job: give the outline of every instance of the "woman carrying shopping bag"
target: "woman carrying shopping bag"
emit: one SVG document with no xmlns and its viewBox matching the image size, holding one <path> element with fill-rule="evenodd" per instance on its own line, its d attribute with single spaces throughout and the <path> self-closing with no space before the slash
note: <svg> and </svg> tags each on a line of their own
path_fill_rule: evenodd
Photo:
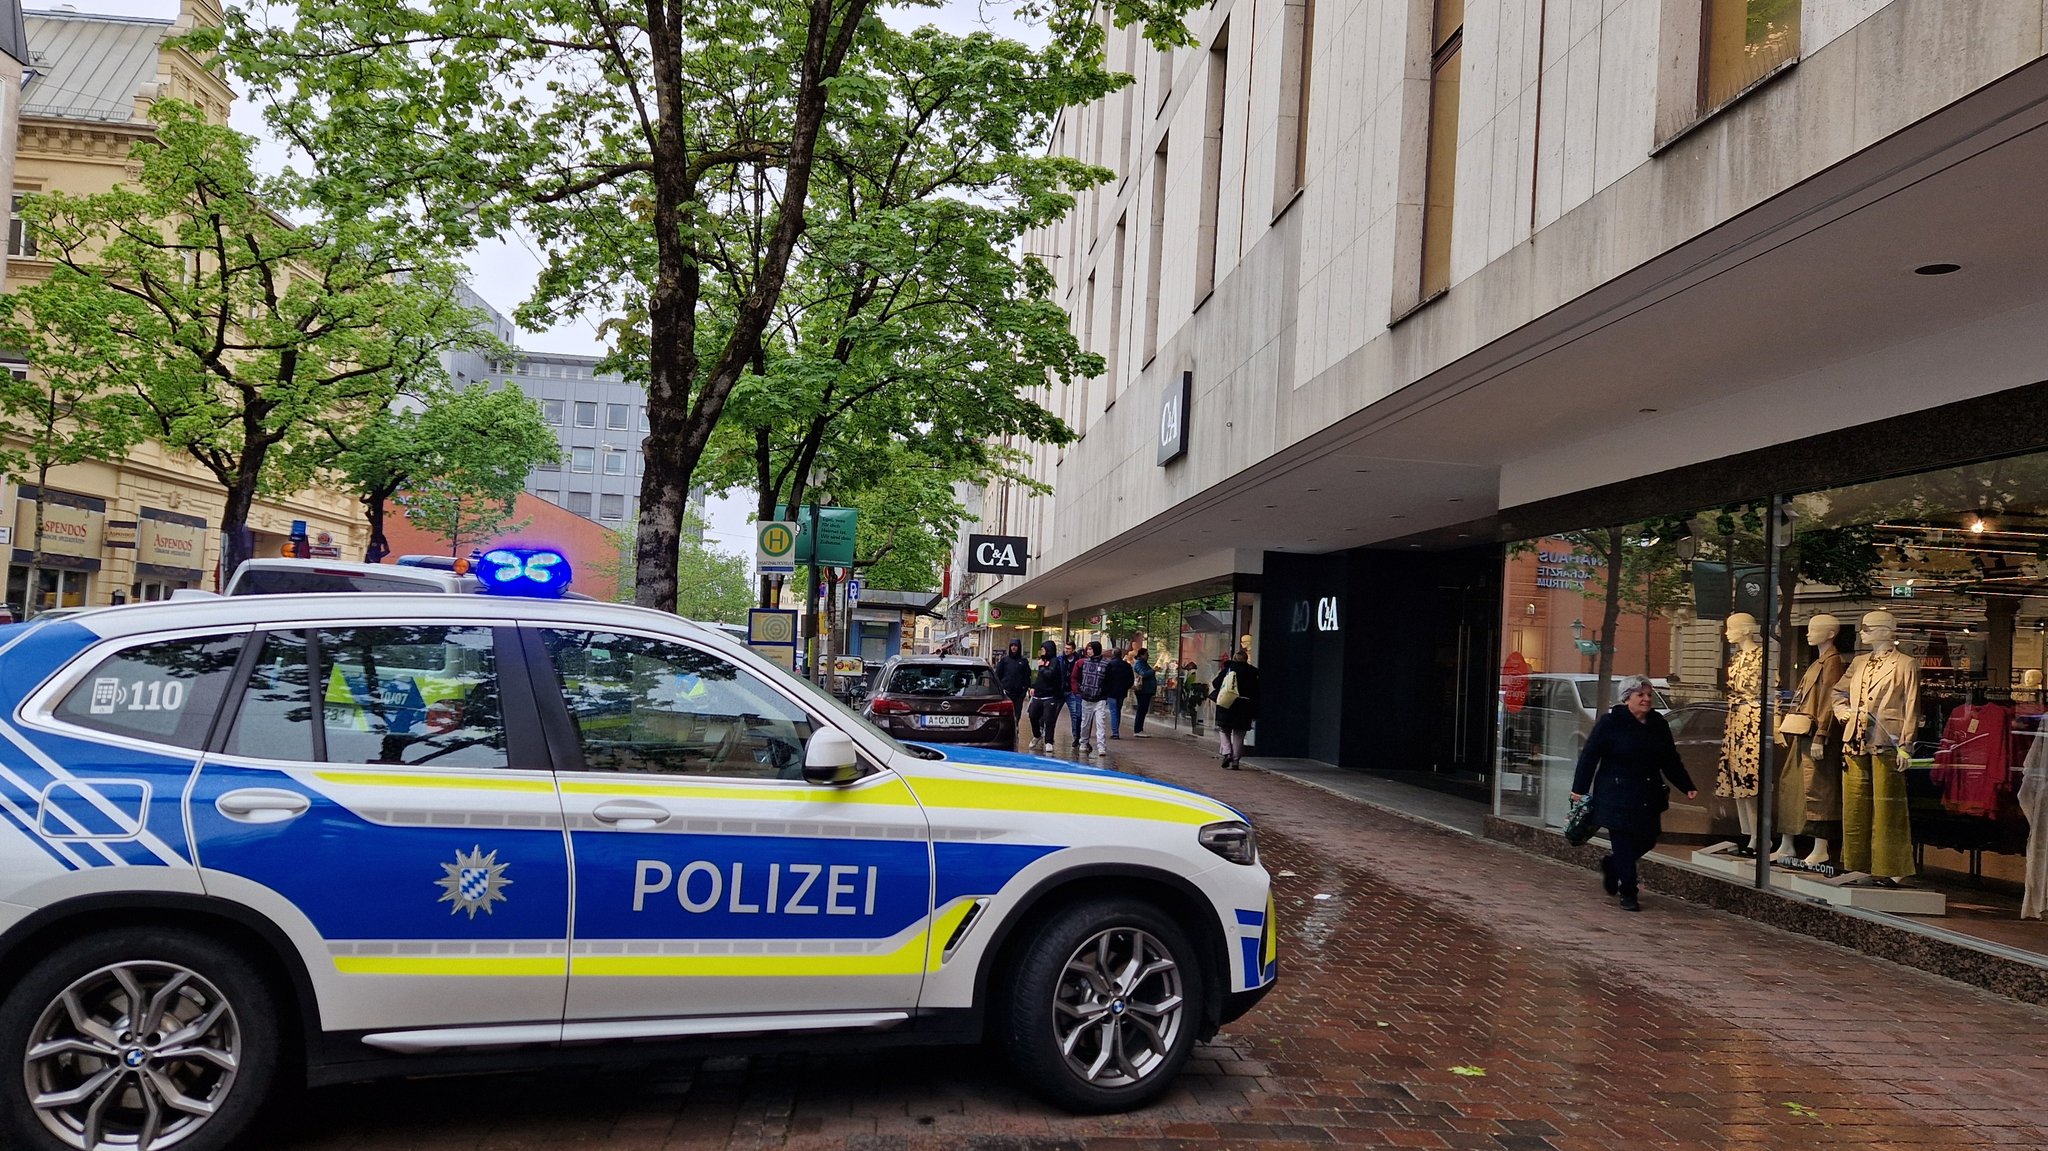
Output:
<svg viewBox="0 0 2048 1151">
<path fill-rule="evenodd" d="M 1597 721 L 1578 760 L 1570 797 L 1574 803 L 1590 794 L 1593 824 L 1607 828 L 1612 853 L 1602 859 L 1603 888 L 1609 896 L 1619 894 L 1623 911 L 1638 912 L 1638 860 L 1656 845 L 1661 829 L 1661 815 L 1670 802 L 1664 780 L 1695 799 L 1697 792 L 1679 757 L 1667 722 L 1654 708 L 1654 690 L 1648 678 L 1637 676 L 1622 680 L 1621 702 Z"/>
</svg>

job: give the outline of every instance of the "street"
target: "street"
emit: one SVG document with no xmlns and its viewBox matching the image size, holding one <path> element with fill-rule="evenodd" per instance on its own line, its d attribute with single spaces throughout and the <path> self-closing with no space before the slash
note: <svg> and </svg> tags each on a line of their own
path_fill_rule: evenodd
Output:
<svg viewBox="0 0 2048 1151">
<path fill-rule="evenodd" d="M 1202 743 L 1170 736 L 1118 742 L 1109 765 L 1205 790 L 1247 812 L 1259 827 L 1266 866 L 1275 873 L 1283 930 L 1281 988 L 1202 1049 L 1163 1104 L 1134 1115 L 1088 1118 L 1060 1114 L 1012 1086 L 1002 1060 L 977 1050 L 896 1051 L 867 1056 L 736 1058 L 560 1073 L 426 1079 L 314 1090 L 273 1145 L 293 1151 L 731 1148 L 935 1149 L 1408 1147 L 1554 1151 L 1816 1147 L 2048 1147 L 2048 1012 L 1645 891 L 1643 915 L 1625 915 L 1601 897 L 1593 874 L 1396 817 L 1263 771 L 1222 772 Z"/>
</svg>

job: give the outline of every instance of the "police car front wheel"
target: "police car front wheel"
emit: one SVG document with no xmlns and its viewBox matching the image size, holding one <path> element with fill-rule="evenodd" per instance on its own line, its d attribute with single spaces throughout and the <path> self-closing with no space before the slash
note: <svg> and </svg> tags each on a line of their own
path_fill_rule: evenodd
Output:
<svg viewBox="0 0 2048 1151">
<path fill-rule="evenodd" d="M 13 1096 L 0 1111 L 0 1146 L 88 1151 L 116 1147 L 138 1151 L 209 1151 L 230 1146 L 248 1127 L 275 1081 L 280 1045 L 273 1004 L 261 976 L 242 956 L 207 939 L 173 929 L 133 928 L 97 933 L 60 946 L 18 983 L 0 1006 L 0 1038 L 20 1069 Z"/>
<path fill-rule="evenodd" d="M 1151 905 L 1135 900 L 1095 900 L 1070 907 L 1052 918 L 1022 955 L 1010 986 L 1005 1043 L 1018 1070 L 1047 1098 L 1073 1111 L 1098 1113 L 1142 1107 L 1165 1091 L 1192 1049 L 1202 981 L 1194 951 L 1178 925 Z"/>
</svg>

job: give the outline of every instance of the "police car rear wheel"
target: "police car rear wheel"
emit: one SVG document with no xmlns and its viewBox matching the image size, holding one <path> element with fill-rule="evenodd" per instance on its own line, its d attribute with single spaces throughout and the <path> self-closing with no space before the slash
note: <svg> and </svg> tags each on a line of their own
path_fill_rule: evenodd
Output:
<svg viewBox="0 0 2048 1151">
<path fill-rule="evenodd" d="M 107 1146 L 150 1151 L 208 1151 L 229 1146 L 250 1124 L 275 1078 L 280 1043 L 272 1003 L 259 973 L 237 954 L 203 938 L 168 930 L 128 929 L 86 937 L 61 947 L 18 984 L 0 1007 L 0 1037 L 19 1058 L 22 1106 L 0 1108 L 0 1146 L 86 1151 Z"/>
<path fill-rule="evenodd" d="M 1007 1044 L 1012 1061 L 1043 1096 L 1078 1112 L 1106 1112 L 1141 1107 L 1165 1091 L 1190 1054 L 1201 981 L 1192 948 L 1173 921 L 1143 902 L 1104 900 L 1075 905 L 1052 919 L 1022 955 L 1010 993 Z"/>
</svg>

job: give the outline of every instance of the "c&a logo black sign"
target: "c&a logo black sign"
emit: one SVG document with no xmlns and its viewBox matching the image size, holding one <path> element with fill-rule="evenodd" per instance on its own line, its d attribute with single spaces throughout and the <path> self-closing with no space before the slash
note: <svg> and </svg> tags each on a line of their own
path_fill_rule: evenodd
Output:
<svg viewBox="0 0 2048 1151">
<path fill-rule="evenodd" d="M 969 535 L 968 540 L 968 559 L 967 568 L 969 572 L 1020 576 L 1026 573 L 1028 537 L 984 535 Z"/>
</svg>

